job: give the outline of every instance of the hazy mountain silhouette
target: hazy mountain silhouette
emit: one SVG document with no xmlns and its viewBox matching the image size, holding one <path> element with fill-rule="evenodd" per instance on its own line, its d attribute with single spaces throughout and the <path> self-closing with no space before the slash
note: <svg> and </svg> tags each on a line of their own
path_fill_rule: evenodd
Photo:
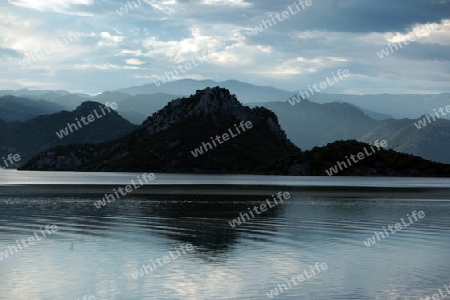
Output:
<svg viewBox="0 0 450 300">
<path fill-rule="evenodd" d="M 62 111 L 55 114 L 39 116 L 24 122 L 16 122 L 12 123 L 0 122 L 0 138 L 2 146 L 0 150 L 0 156 L 19 153 L 22 158 L 20 163 L 22 164 L 35 155 L 54 146 L 61 145 L 67 145 L 75 143 L 93 143 L 106 141 L 121 137 L 132 131 L 136 126 L 127 121 L 114 111 L 109 112 L 103 115 L 100 108 L 107 109 L 102 104 L 90 101 L 82 104 L 75 110 L 71 112 L 67 111 Z M 85 125 L 80 121 L 82 127 L 78 127 L 76 119 L 81 120 L 81 117 L 86 117 L 95 111 L 102 116 L 94 121 Z M 72 128 L 73 133 L 67 128 L 68 123 L 77 125 L 78 129 Z M 57 132 L 61 134 L 64 129 L 68 134 L 62 138 L 58 138 Z"/>
</svg>

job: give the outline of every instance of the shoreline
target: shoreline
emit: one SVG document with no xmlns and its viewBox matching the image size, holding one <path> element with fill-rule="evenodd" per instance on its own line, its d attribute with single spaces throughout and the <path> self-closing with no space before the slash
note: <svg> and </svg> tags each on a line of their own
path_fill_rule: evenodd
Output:
<svg viewBox="0 0 450 300">
<path fill-rule="evenodd" d="M 426 198 L 441 199 L 446 199 L 450 200 L 450 187 L 372 187 L 350 186 L 300 186 L 278 185 L 208 184 L 153 184 L 145 185 L 133 191 L 133 193 L 123 197 L 126 198 L 135 195 L 233 195 L 237 196 L 254 195 L 266 195 L 276 193 L 282 188 L 293 195 L 335 197 L 342 197 L 395 198 L 418 199 Z M 62 194 L 66 195 L 71 194 L 75 195 L 84 194 L 100 194 L 109 193 L 118 186 L 115 184 L 10 184 L 8 185 L 0 185 L 0 195 L 23 195 Z"/>
</svg>

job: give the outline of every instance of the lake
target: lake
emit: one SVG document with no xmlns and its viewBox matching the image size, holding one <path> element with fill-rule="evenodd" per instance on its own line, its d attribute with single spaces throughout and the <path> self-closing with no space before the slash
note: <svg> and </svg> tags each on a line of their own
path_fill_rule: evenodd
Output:
<svg viewBox="0 0 450 300">
<path fill-rule="evenodd" d="M 100 208 L 93 206 L 96 201 L 143 174 L 135 173 L 18 172 L 14 170 L 0 171 L 0 299 L 90 299 L 250 299 L 393 299 L 418 299 L 441 292 L 450 284 L 450 214 L 450 179 L 399 178 L 306 177 L 156 174 L 153 181 Z M 277 197 L 278 192 L 289 192 L 290 198 Z M 241 216 L 246 216 L 240 225 L 231 221 Z"/>
</svg>

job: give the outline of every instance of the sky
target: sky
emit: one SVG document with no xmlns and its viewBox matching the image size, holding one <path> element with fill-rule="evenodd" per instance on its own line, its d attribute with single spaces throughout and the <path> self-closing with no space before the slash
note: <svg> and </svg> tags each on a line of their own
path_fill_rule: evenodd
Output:
<svg viewBox="0 0 450 300">
<path fill-rule="evenodd" d="M 450 0 L 304 0 L 300 1 L 268 0 L 137 0 L 133 1 L 111 0 L 0 0 L 0 89 L 45 89 L 95 93 L 127 87 L 150 84 L 167 73 L 168 80 L 188 78 L 221 81 L 233 79 L 259 85 L 272 86 L 290 91 L 307 90 L 309 86 L 333 79 L 339 71 L 349 70 L 350 76 L 337 78 L 336 83 L 320 90 L 327 93 L 364 94 L 405 94 L 450 92 Z M 384 48 L 388 54 L 379 56 Z"/>
</svg>

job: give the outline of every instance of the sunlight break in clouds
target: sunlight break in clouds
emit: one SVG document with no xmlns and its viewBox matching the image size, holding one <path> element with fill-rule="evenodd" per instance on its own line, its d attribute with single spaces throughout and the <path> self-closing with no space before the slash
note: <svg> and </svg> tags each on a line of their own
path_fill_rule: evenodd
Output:
<svg viewBox="0 0 450 300">
<path fill-rule="evenodd" d="M 431 23 L 431 24 L 416 25 L 412 30 L 405 34 L 399 33 L 398 32 L 394 34 L 388 34 L 388 39 L 387 37 L 388 42 L 394 43 L 398 43 L 407 41 L 411 39 L 417 40 L 418 39 L 429 36 L 435 32 L 440 28 L 440 25 L 439 25 L 435 23 Z"/>
<path fill-rule="evenodd" d="M 422 39 L 422 42 L 434 43 L 444 45 L 448 45 L 450 29 L 450 20 L 443 20 L 439 23 L 417 24 L 405 34 L 397 32 L 388 34 L 386 40 L 391 43 L 398 43 L 406 41 L 413 37 Z"/>
</svg>

